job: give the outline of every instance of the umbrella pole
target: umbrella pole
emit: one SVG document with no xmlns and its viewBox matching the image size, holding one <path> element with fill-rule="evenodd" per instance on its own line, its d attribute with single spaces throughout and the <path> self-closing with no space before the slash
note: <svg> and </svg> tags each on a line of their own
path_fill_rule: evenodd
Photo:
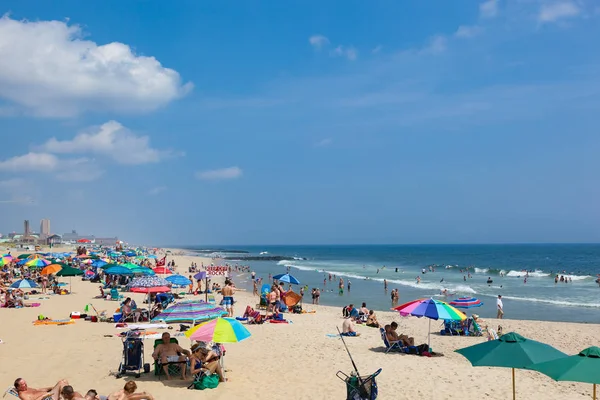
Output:
<svg viewBox="0 0 600 400">
<path fill-rule="evenodd" d="M 516 398 L 515 381 L 515 368 L 512 368 L 512 384 L 513 400 L 517 399 Z"/>
<path fill-rule="evenodd" d="M 596 392 L 596 384 L 593 384 L 593 400 L 596 400 L 597 399 Z"/>
<path fill-rule="evenodd" d="M 428 350 L 431 351 L 430 345 L 430 341 L 431 327 L 430 328 L 431 323 L 431 319 L 429 317 L 429 321 L 428 338 Z"/>
</svg>

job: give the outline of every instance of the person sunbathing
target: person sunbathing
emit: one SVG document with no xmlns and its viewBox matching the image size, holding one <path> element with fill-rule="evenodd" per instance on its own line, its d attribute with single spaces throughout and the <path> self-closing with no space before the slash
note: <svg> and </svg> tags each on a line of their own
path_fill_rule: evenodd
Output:
<svg viewBox="0 0 600 400">
<path fill-rule="evenodd" d="M 62 396 L 64 400 L 85 400 L 85 396 L 84 398 L 80 393 L 74 391 L 73 387 L 69 385 L 67 385 L 62 388 L 61 393 Z"/>
<path fill-rule="evenodd" d="M 342 327 L 342 335 L 345 336 L 361 336 L 359 335 L 361 334 L 356 332 L 354 322 L 351 317 L 347 317 L 343 322 Z"/>
<path fill-rule="evenodd" d="M 369 310 L 367 319 L 366 324 L 366 326 L 379 328 L 381 326 L 380 325 L 374 312 L 374 310 Z"/>
<path fill-rule="evenodd" d="M 192 377 L 202 371 L 208 371 L 212 374 L 217 373 L 219 377 L 219 382 L 225 382 L 222 368 L 219 362 L 219 356 L 204 343 L 197 343 L 191 347 L 192 355 L 190 359 Z"/>
<path fill-rule="evenodd" d="M 14 383 L 14 387 L 18 393 L 18 397 L 22 400 L 59 400 L 62 388 L 68 385 L 68 382 L 65 380 L 61 380 L 53 387 L 46 387 L 37 389 L 29 388 L 26 381 L 21 378 L 17 378 Z"/>
<path fill-rule="evenodd" d="M 154 397 L 150 394 L 145 392 L 137 393 L 134 392 L 137 390 L 137 384 L 133 381 L 129 381 L 125 384 L 124 388 L 108 396 L 108 400 L 154 400 Z"/>
<path fill-rule="evenodd" d="M 388 340 L 391 342 L 400 342 L 404 346 L 414 346 L 414 338 L 403 334 L 399 335 L 397 334 L 396 329 L 398 328 L 398 324 L 396 322 L 392 322 L 390 326 L 390 328 L 387 335 L 388 335 Z"/>
<path fill-rule="evenodd" d="M 190 356 L 192 354 L 187 350 L 183 349 L 179 344 L 170 342 L 170 334 L 166 332 L 162 334 L 162 344 L 157 345 L 152 355 L 152 357 L 156 360 L 160 359 L 164 370 L 168 379 L 171 379 L 168 368 L 170 363 L 181 363 L 182 376 L 181 379 L 186 379 L 186 356 Z"/>
</svg>

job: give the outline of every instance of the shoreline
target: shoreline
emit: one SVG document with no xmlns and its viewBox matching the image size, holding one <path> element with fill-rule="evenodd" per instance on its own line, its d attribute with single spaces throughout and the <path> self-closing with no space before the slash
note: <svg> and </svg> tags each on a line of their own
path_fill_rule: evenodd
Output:
<svg viewBox="0 0 600 400">
<path fill-rule="evenodd" d="M 267 399 L 285 397 L 294 400 L 318 398 L 345 398 L 345 385 L 334 376 L 338 370 L 350 373 L 352 366 L 339 338 L 331 336 L 342 323 L 340 307 L 304 303 L 307 310 L 315 310 L 314 314 L 284 314 L 293 324 L 247 325 L 252 336 L 244 342 L 228 344 L 225 364 L 229 381 L 212 390 L 194 391 L 185 389 L 190 382 L 158 380 L 153 374 L 143 374 L 139 380 L 131 376 L 117 380 L 111 373 L 117 370 L 122 355 L 122 343 L 113 324 L 76 320 L 74 324 L 62 326 L 35 326 L 31 323 L 39 313 L 58 319 L 64 318 L 74 311 L 83 311 L 84 304 L 91 303 L 98 311 L 115 309 L 117 302 L 92 298 L 98 293 L 97 285 L 73 279 L 73 294 L 65 296 L 54 295 L 42 300 L 30 299 L 42 303 L 38 308 L 0 309 L 0 316 L 11 323 L 0 327 L 0 355 L 11 362 L 11 368 L 0 369 L 0 386 L 9 387 L 17 376 L 26 379 L 31 387 L 46 386 L 66 377 L 78 392 L 94 388 L 104 395 L 121 388 L 126 380 L 135 380 L 140 389 L 153 394 L 156 399 L 221 399 L 226 398 Z M 378 379 L 380 398 L 447 399 L 465 396 L 484 396 L 490 399 L 506 399 L 510 391 L 510 369 L 473 368 L 464 358 L 452 351 L 485 340 L 484 338 L 431 335 L 431 345 L 434 351 L 443 353 L 445 357 L 433 358 L 383 353 L 383 343 L 377 329 L 357 326 L 361 336 L 345 340 L 362 376 L 383 369 Z M 516 331 L 527 337 L 548 343 L 569 354 L 574 354 L 584 348 L 597 343 L 598 324 L 537 322 L 506 319 L 501 322 L 505 332 Z M 517 391 L 519 398 L 535 398 L 539 396 L 552 400 L 589 399 L 590 385 L 564 382 L 559 383 L 535 372 L 518 370 L 517 375 Z M 427 342 L 428 320 L 411 317 L 400 317 L 397 312 L 376 311 L 381 323 L 399 322 L 402 332 L 414 337 L 417 344 Z M 171 254 L 166 260 L 176 259 L 177 273 L 187 276 L 187 268 L 191 262 L 218 263 L 208 258 Z M 240 315 L 248 304 L 254 307 L 258 300 L 249 290 L 236 292 L 235 315 Z M 250 279 L 250 273 L 238 273 L 233 278 L 237 286 L 245 286 Z M 428 376 L 431 384 L 423 385 L 422 380 L 398 379 L 399 368 L 404 376 Z M 273 397 L 256 387 L 271 387 L 274 377 L 278 380 Z M 150 361 L 153 339 L 145 339 L 145 359 Z M 183 348 L 189 348 L 190 341 L 184 337 L 178 337 Z M 166 331 L 175 334 L 179 326 L 173 323 L 173 330 L 156 329 L 158 333 Z M 140 305 L 144 294 L 130 294 Z M 495 328 L 498 320 L 483 318 Z M 432 332 L 439 327 L 438 322 L 431 321 Z M 35 368 L 41 361 L 45 368 Z M 203 299 L 203 294 L 193 297 Z"/>
</svg>

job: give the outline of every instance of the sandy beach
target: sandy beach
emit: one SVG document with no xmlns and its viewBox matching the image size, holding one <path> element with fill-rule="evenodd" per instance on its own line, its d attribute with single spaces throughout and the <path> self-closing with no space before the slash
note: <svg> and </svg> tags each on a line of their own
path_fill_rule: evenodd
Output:
<svg viewBox="0 0 600 400">
<path fill-rule="evenodd" d="M 93 304 L 98 311 L 107 310 L 110 315 L 118 306 L 117 302 L 94 298 L 98 293 L 98 285 L 72 278 L 73 293 L 69 295 L 31 296 L 28 302 L 41 302 L 40 308 L 1 309 L 0 354 L 4 367 L 0 369 L 0 389 L 7 389 L 19 377 L 26 379 L 31 388 L 52 385 L 60 379 L 67 379 L 76 390 L 84 393 L 92 388 L 105 395 L 122 388 L 126 380 L 137 380 L 139 389 L 153 394 L 156 399 L 225 399 L 234 398 L 257 399 L 345 399 L 345 384 L 334 376 L 338 370 L 349 373 L 353 368 L 340 339 L 331 336 L 342 323 L 341 310 L 337 307 L 304 305 L 305 310 L 315 310 L 317 313 L 285 315 L 293 323 L 279 324 L 248 325 L 252 337 L 240 343 L 226 345 L 225 365 L 229 381 L 212 390 L 196 391 L 186 389 L 189 383 L 177 379 L 159 381 L 152 372 L 136 379 L 131 375 L 117 380 L 114 375 L 121 360 L 122 344 L 113 323 L 95 323 L 79 320 L 68 326 L 34 326 L 32 322 L 41 314 L 56 319 L 65 319 L 74 311 L 83 312 L 86 304 Z M 511 393 L 510 369 L 475 367 L 453 350 L 487 340 L 473 337 L 447 337 L 432 333 L 431 344 L 434 351 L 443 353 L 444 357 L 432 358 L 385 353 L 378 329 L 358 326 L 361 336 L 345 339 L 362 376 L 383 368 L 378 380 L 381 399 L 444 399 L 469 398 L 508 399 Z M 514 320 L 507 319 L 500 322 L 505 332 L 515 331 L 527 337 L 550 344 L 567 354 L 574 354 L 584 348 L 597 344 L 598 325 Z M 516 370 L 517 398 L 572 399 L 590 399 L 592 389 L 591 385 L 557 382 L 535 372 Z M 428 320 L 399 316 L 397 312 L 375 310 L 381 323 L 399 322 L 401 332 L 414 337 L 417 344 L 427 342 Z M 208 264 L 212 260 L 187 256 L 168 256 L 178 264 L 177 272 L 187 276 L 187 268 L 192 262 Z M 240 316 L 247 305 L 255 306 L 259 299 L 244 291 L 238 291 L 235 314 Z M 154 339 L 147 339 L 145 347 L 146 362 L 150 362 Z M 249 272 L 232 277 L 239 287 L 250 279 Z M 131 297 L 141 304 L 145 295 L 132 293 Z M 180 336 L 180 344 L 189 349 L 190 340 Z M 440 323 L 432 320 L 432 332 L 439 332 Z M 497 327 L 498 320 L 486 319 L 490 326 Z M 173 325 L 172 333 L 176 332 L 178 325 Z M 49 297 L 38 301 L 38 297 Z"/>
</svg>

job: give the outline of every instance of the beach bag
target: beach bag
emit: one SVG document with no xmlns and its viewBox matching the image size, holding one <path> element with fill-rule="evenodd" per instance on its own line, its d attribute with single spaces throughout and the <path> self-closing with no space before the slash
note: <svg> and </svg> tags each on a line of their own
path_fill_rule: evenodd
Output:
<svg viewBox="0 0 600 400">
<path fill-rule="evenodd" d="M 194 389 L 198 390 L 211 389 L 218 387 L 219 383 L 219 378 L 218 374 L 213 374 L 209 375 L 205 375 L 199 380 L 195 382 L 194 383 Z"/>
</svg>

